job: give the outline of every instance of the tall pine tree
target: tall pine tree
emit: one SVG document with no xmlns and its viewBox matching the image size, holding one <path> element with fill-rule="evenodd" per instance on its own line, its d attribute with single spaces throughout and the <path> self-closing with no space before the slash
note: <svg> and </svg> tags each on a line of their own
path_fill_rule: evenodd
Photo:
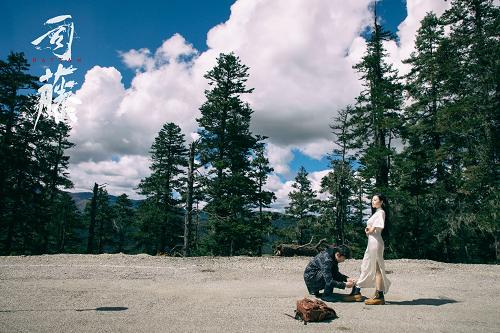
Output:
<svg viewBox="0 0 500 333">
<path fill-rule="evenodd" d="M 490 260 L 499 260 L 498 241 L 500 230 L 497 218 L 498 199 L 499 169 L 499 138 L 500 80 L 498 60 L 500 56 L 499 27 L 500 8 L 491 0 L 454 0 L 451 4 L 451 8 L 442 15 L 441 20 L 450 32 L 445 41 L 450 53 L 455 54 L 454 68 L 445 79 L 446 86 L 451 102 L 445 110 L 445 116 L 448 120 L 448 138 L 446 147 L 450 154 L 453 176 L 458 191 L 450 199 L 456 209 L 450 212 L 447 217 L 449 233 L 455 240 L 455 247 L 461 250 L 460 259 L 470 260 L 474 257 L 496 252 L 496 258 L 492 255 Z"/>
<path fill-rule="evenodd" d="M 448 155 L 445 148 L 447 141 L 446 134 L 447 120 L 443 115 L 445 107 L 450 103 L 445 87 L 445 80 L 448 74 L 448 63 L 453 62 L 453 58 L 443 44 L 444 30 L 435 14 L 429 13 L 422 21 L 416 37 L 415 50 L 405 62 L 411 65 L 411 70 L 406 76 L 406 90 L 411 102 L 405 109 L 405 126 L 401 136 L 406 144 L 404 150 L 395 163 L 395 178 L 399 192 L 397 205 L 395 205 L 394 216 L 406 222 L 399 234 L 408 240 L 403 244 L 398 244 L 399 252 L 406 257 L 429 257 L 437 259 L 436 255 L 441 255 L 445 246 L 445 238 L 440 247 L 436 237 L 447 227 L 445 217 L 449 208 L 445 204 L 448 193 L 454 191 L 447 165 Z M 418 244 L 430 244 L 423 247 Z"/>
<path fill-rule="evenodd" d="M 305 168 L 301 165 L 295 178 L 295 181 L 292 185 L 293 190 L 288 195 L 290 202 L 289 206 L 285 208 L 285 212 L 296 220 L 296 240 L 298 244 L 304 244 L 308 242 L 313 234 L 313 225 L 315 221 L 319 203 L 316 197 L 316 192 L 312 190 L 311 183 L 307 176 L 309 176 Z"/>
<path fill-rule="evenodd" d="M 385 62 L 386 52 L 382 43 L 393 38 L 392 34 L 384 30 L 377 20 L 377 15 L 375 10 L 373 31 L 367 43 L 367 50 L 361 62 L 353 67 L 360 73 L 365 88 L 357 98 L 357 103 L 351 114 L 349 125 L 353 132 L 356 146 L 360 151 L 361 173 L 367 181 L 374 180 L 375 190 L 386 192 L 389 186 L 390 160 L 393 153 L 391 145 L 392 139 L 398 135 L 400 125 L 399 116 L 402 100 L 402 86 L 399 81 L 397 71 Z"/>
<path fill-rule="evenodd" d="M 346 228 L 353 229 L 352 225 L 355 220 L 352 217 L 353 197 L 355 189 L 354 171 L 352 165 L 356 157 L 348 153 L 352 146 L 351 129 L 349 126 L 349 117 L 352 111 L 352 107 L 348 106 L 340 110 L 338 116 L 334 119 L 334 123 L 330 127 L 335 137 L 335 148 L 329 157 L 331 170 L 321 181 L 322 192 L 329 192 L 329 198 L 325 203 L 323 211 L 331 217 L 326 219 L 331 221 L 333 228 L 330 228 L 330 234 L 335 235 L 335 242 L 338 244 L 346 244 Z"/>
<path fill-rule="evenodd" d="M 242 95 L 250 93 L 254 90 L 246 87 L 249 68 L 241 63 L 240 59 L 232 53 L 218 56 L 216 66 L 205 75 L 212 89 L 205 91 L 206 100 L 200 108 L 201 116 L 198 120 L 200 128 L 200 156 L 202 164 L 209 168 L 209 175 L 206 180 L 207 205 L 205 209 L 209 217 L 210 230 L 205 242 L 207 252 L 218 255 L 232 255 L 252 251 L 255 246 L 252 242 L 253 227 L 251 209 L 254 203 L 253 197 L 256 190 L 255 180 L 250 177 L 251 167 L 250 158 L 252 151 L 256 146 L 257 140 L 250 131 L 251 116 L 253 112 L 248 104 L 242 100 Z"/>
<path fill-rule="evenodd" d="M 273 192 L 267 191 L 263 188 L 266 182 L 269 174 L 275 170 L 269 165 L 269 161 L 265 155 L 265 145 L 264 141 L 267 137 L 256 136 L 258 141 L 254 150 L 254 156 L 251 163 L 252 170 L 251 170 L 250 175 L 254 181 L 257 187 L 254 196 L 254 205 L 257 210 L 258 208 L 258 216 L 256 220 L 257 225 L 255 229 L 256 235 L 257 250 L 259 255 L 262 255 L 262 249 L 265 235 L 270 231 L 270 219 L 265 214 L 263 210 L 265 208 L 269 208 L 271 204 L 276 198 Z"/>
<path fill-rule="evenodd" d="M 152 172 L 150 176 L 142 180 L 139 185 L 140 194 L 147 195 L 147 204 L 139 211 L 144 215 L 143 222 L 151 225 L 142 225 L 143 236 L 154 240 L 154 248 L 157 253 L 165 253 L 180 243 L 183 232 L 182 213 L 179 206 L 182 202 L 180 195 L 182 191 L 183 179 L 187 165 L 187 150 L 184 137 L 179 126 L 173 123 L 165 123 L 151 147 L 151 154 L 152 164 L 150 168 Z"/>
</svg>

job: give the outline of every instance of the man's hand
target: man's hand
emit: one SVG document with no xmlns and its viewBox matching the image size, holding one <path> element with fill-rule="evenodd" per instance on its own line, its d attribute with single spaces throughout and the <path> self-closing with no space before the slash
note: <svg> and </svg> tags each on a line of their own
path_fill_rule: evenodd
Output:
<svg viewBox="0 0 500 333">
<path fill-rule="evenodd" d="M 356 283 L 356 279 L 352 278 L 348 278 L 347 282 L 348 281 L 349 282 L 353 282 L 355 284 Z"/>
<path fill-rule="evenodd" d="M 352 281 L 347 281 L 346 284 L 346 288 L 352 288 L 354 286 L 354 282 Z"/>
</svg>

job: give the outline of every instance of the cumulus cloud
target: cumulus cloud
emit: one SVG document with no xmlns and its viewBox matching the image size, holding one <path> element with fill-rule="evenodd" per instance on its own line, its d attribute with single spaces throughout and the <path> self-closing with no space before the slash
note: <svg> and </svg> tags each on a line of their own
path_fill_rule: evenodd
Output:
<svg viewBox="0 0 500 333">
<path fill-rule="evenodd" d="M 152 58 L 151 60 L 150 54 L 151 54 L 150 50 L 146 48 L 143 48 L 138 50 L 133 49 L 127 52 L 119 52 L 120 57 L 121 57 L 124 64 L 128 67 L 132 69 L 141 70 L 151 70 L 154 66 L 154 62 Z"/>
<path fill-rule="evenodd" d="M 289 200 L 288 196 L 291 191 L 294 190 L 292 186 L 294 182 L 294 179 L 283 182 L 277 174 L 273 172 L 268 178 L 264 188 L 267 191 L 271 191 L 275 193 L 276 199 L 271 205 L 270 210 L 275 211 L 284 211 L 285 207 L 289 206 Z M 321 171 L 313 172 L 309 174 L 307 178 L 311 182 L 311 186 L 312 190 L 316 192 L 318 198 L 322 200 L 326 200 L 328 196 L 328 193 L 321 193 L 321 182 L 322 178 L 328 174 L 331 170 L 323 170 Z"/>
<path fill-rule="evenodd" d="M 97 162 L 91 161 L 83 162 L 76 164 L 70 164 L 69 170 L 72 180 L 75 184 L 74 190 L 81 192 L 87 192 L 91 191 L 95 182 L 99 184 L 106 184 L 106 188 L 109 193 L 118 195 L 124 193 L 135 200 L 143 198 L 134 190 L 138 185 L 141 179 L 149 175 L 149 166 L 150 162 L 147 157 L 136 155 L 125 155 L 117 160 L 103 161 Z"/>
<path fill-rule="evenodd" d="M 332 150 L 330 122 L 339 109 L 352 102 L 362 89 L 359 76 L 352 68 L 361 58 L 367 46 L 360 34 L 371 23 L 370 0 L 351 1 L 337 0 L 239 0 L 233 3 L 229 20 L 212 28 L 207 35 L 207 51 L 199 52 L 179 34 L 168 37 L 154 52 L 145 48 L 120 51 L 119 55 L 124 64 L 136 72 L 130 87 L 125 88 L 121 80 L 121 74 L 114 68 L 95 67 L 88 71 L 81 89 L 75 94 L 83 103 L 76 108 L 78 120 L 71 131 L 71 139 L 78 146 L 71 150 L 71 177 L 78 188 L 88 188 L 88 184 L 98 180 L 110 184 L 109 188 L 124 190 L 129 183 L 137 185 L 140 178 L 148 174 L 147 152 L 161 127 L 165 122 L 174 122 L 180 126 L 188 141 L 196 139 L 198 109 L 204 100 L 204 91 L 209 86 L 203 75 L 215 65 L 217 56 L 222 52 L 235 52 L 250 69 L 248 85 L 256 90 L 245 98 L 254 110 L 252 129 L 255 134 L 262 134 L 269 137 L 267 156 L 276 173 L 269 178 L 268 185 L 278 196 L 276 207 L 285 207 L 291 181 L 282 182 L 281 176 L 291 179 L 289 166 L 295 149 L 314 159 L 319 159 Z M 449 5 L 441 0 L 407 0 L 408 16 L 399 27 L 400 44 L 389 44 L 390 60 L 398 69 L 403 70 L 400 60 L 408 57 L 413 47 L 415 33 L 426 12 L 432 10 L 439 14 Z M 325 171 L 310 174 L 316 184 Z M 131 168 L 136 168 L 136 174 L 127 175 Z M 123 176 L 108 174 L 112 171 Z"/>
<path fill-rule="evenodd" d="M 276 173 L 288 176 L 290 172 L 289 164 L 293 159 L 292 147 L 281 147 L 272 143 L 268 143 L 266 147 L 266 156 L 268 159 L 270 164 L 274 169 Z"/>
<path fill-rule="evenodd" d="M 293 188 L 292 187 L 293 182 L 292 180 L 282 183 L 280 177 L 274 173 L 269 176 L 265 185 L 264 190 L 270 191 L 275 193 L 276 199 L 270 206 L 270 210 L 275 211 L 283 211 L 289 204 L 288 195 Z"/>
</svg>

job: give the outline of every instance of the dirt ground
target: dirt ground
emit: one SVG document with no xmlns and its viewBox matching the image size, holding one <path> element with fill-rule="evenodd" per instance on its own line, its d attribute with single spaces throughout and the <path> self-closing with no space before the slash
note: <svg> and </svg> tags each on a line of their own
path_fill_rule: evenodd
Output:
<svg viewBox="0 0 500 333">
<path fill-rule="evenodd" d="M 301 276 L 309 258 L 302 257 L 286 258 L 277 257 L 185 258 L 156 257 L 145 255 L 59 255 L 0 257 L 0 332 L 288 332 L 500 332 L 500 266 L 448 264 L 424 260 L 386 260 L 386 266 L 392 285 L 384 306 L 367 306 L 362 303 L 327 302 L 336 310 L 339 318 L 325 323 L 312 323 L 305 325 L 285 315 L 294 313 L 295 302 L 308 294 Z M 349 260 L 339 265 L 342 273 L 356 278 L 361 260 Z M 370 297 L 374 289 L 363 289 L 363 294 Z M 335 290 L 341 294 L 348 291 Z"/>
</svg>

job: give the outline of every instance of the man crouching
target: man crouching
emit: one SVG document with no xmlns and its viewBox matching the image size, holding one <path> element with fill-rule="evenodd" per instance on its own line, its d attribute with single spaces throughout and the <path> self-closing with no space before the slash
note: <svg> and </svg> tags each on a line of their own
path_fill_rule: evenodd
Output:
<svg viewBox="0 0 500 333">
<path fill-rule="evenodd" d="M 311 259 L 304 272 L 304 279 L 309 293 L 318 297 L 322 296 L 327 297 L 332 296 L 334 287 L 341 289 L 349 288 L 353 287 L 355 280 L 347 277 L 339 272 L 338 264 L 344 261 L 351 256 L 351 251 L 347 246 L 343 245 L 338 246 L 332 245 Z M 324 290 L 323 296 L 320 294 L 320 290 Z"/>
</svg>

